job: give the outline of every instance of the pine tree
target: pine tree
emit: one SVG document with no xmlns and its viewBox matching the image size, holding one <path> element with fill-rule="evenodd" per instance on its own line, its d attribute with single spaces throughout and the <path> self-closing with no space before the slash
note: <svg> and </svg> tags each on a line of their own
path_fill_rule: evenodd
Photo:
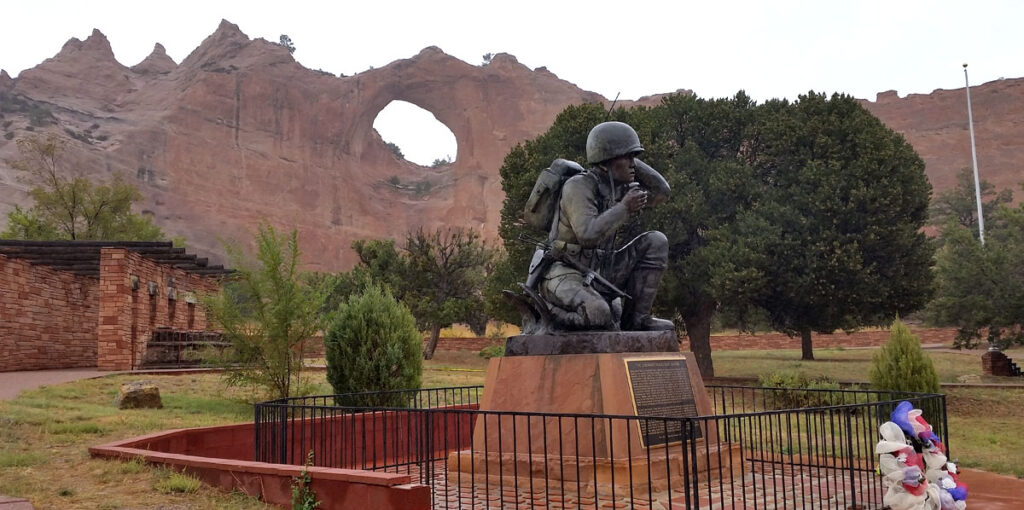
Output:
<svg viewBox="0 0 1024 510">
<path fill-rule="evenodd" d="M 937 393 L 941 387 L 931 359 L 924 352 L 916 335 L 912 334 L 907 326 L 897 318 L 892 324 L 889 341 L 874 355 L 869 377 L 872 388 L 880 390 L 891 390 L 926 393 Z"/>
<path fill-rule="evenodd" d="M 407 395 L 378 393 L 392 390 L 415 389 L 420 387 L 422 371 L 422 337 L 408 308 L 397 302 L 391 292 L 371 283 L 360 293 L 352 296 L 339 307 L 327 331 L 324 339 L 327 365 L 327 379 L 337 394 L 376 392 L 355 398 L 340 400 L 338 405 L 373 406 L 402 406 L 407 400 Z"/>
</svg>

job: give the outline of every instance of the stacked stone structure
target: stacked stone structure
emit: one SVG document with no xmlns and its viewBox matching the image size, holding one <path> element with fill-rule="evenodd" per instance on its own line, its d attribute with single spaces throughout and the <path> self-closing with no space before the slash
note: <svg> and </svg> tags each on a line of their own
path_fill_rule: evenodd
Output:
<svg viewBox="0 0 1024 510">
<path fill-rule="evenodd" d="M 93 278 L 31 264 L 26 260 L 11 259 L 0 253 L 0 371 L 82 367 L 91 367 L 97 364 L 96 322 L 99 308 L 97 281 Z"/>
<path fill-rule="evenodd" d="M 221 266 L 207 266 L 206 261 L 172 247 L 170 243 L 49 242 L 0 241 L 0 371 L 29 370 L 95 366 L 105 370 L 129 370 L 137 367 L 144 354 L 147 339 L 155 329 L 204 330 L 209 328 L 205 312 L 198 302 L 200 294 L 214 292 L 219 288 L 219 277 L 228 272 Z"/>
</svg>

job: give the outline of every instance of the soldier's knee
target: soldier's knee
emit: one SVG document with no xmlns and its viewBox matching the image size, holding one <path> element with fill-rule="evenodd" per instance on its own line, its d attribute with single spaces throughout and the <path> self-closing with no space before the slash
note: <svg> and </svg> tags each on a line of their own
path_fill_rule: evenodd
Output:
<svg viewBox="0 0 1024 510">
<path fill-rule="evenodd" d="M 658 263 L 667 262 L 669 251 L 669 245 L 667 237 L 662 232 L 656 231 L 650 231 L 645 234 L 646 253 L 643 258 L 647 263 L 656 262 L 656 265 L 663 265 Z"/>
<path fill-rule="evenodd" d="M 590 327 L 607 327 L 613 324 L 613 315 L 610 305 L 603 299 L 593 300 L 587 302 L 582 305 L 581 309 L 586 319 L 586 321 Z"/>
<path fill-rule="evenodd" d="M 666 235 L 659 231 L 651 231 L 647 233 L 648 241 L 650 244 L 652 250 L 663 250 L 667 254 L 669 242 Z"/>
</svg>

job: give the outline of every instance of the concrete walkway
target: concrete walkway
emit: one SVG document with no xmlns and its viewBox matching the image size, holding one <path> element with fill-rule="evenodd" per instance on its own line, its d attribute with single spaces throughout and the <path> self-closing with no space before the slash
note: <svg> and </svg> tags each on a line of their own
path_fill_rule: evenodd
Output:
<svg viewBox="0 0 1024 510">
<path fill-rule="evenodd" d="M 968 485 L 967 508 L 983 510 L 1018 510 L 1024 507 L 1024 481 L 1011 476 L 996 474 L 974 469 L 962 468 L 960 472 L 961 481 Z"/>
<path fill-rule="evenodd" d="M 109 371 L 100 371 L 93 367 L 91 368 L 77 368 L 46 370 L 6 372 L 0 372 L 0 400 L 11 400 L 17 397 L 22 391 L 44 386 L 120 373 Z"/>
<path fill-rule="evenodd" d="M 11 497 L 0 495 L 0 510 L 35 510 L 32 504 L 27 499 Z"/>
</svg>

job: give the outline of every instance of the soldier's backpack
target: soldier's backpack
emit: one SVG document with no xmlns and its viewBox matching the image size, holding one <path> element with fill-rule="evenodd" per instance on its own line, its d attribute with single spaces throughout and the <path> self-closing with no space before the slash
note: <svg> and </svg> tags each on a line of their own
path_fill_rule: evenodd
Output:
<svg viewBox="0 0 1024 510">
<path fill-rule="evenodd" d="M 555 214 L 558 209 L 562 187 L 566 180 L 577 174 L 584 172 L 584 168 L 576 162 L 559 158 L 554 160 L 551 165 L 540 173 L 524 208 L 523 216 L 526 223 L 535 229 L 546 232 L 550 232 Z"/>
</svg>

